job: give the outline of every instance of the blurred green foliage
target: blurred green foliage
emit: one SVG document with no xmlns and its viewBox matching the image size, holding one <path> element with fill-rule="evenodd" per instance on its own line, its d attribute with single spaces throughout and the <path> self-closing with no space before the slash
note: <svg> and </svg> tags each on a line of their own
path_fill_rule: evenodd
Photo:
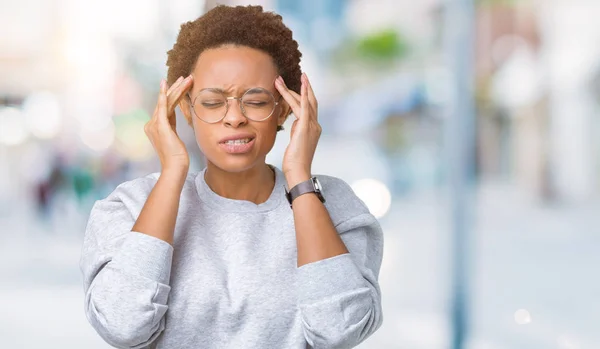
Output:
<svg viewBox="0 0 600 349">
<path fill-rule="evenodd" d="M 404 39 L 399 34 L 396 30 L 391 29 L 387 29 L 361 38 L 356 42 L 356 51 L 360 58 L 371 60 L 391 60 L 402 57 L 407 52 L 408 46 Z"/>
<path fill-rule="evenodd" d="M 365 68 L 385 69 L 387 67 L 393 67 L 403 58 L 409 53 L 409 45 L 407 40 L 395 29 L 385 29 L 359 37 L 351 37 L 347 40 L 334 51 L 331 57 L 334 64 L 334 69 L 344 70 L 344 67 L 359 63 Z"/>
</svg>

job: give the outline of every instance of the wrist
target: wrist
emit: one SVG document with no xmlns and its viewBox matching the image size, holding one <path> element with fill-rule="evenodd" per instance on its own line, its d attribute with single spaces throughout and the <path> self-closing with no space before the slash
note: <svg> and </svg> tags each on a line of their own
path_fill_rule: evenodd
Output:
<svg viewBox="0 0 600 349">
<path fill-rule="evenodd" d="M 164 169 L 160 175 L 159 180 L 171 183 L 177 185 L 183 186 L 187 177 L 188 169 L 183 167 L 176 169 Z"/>
<path fill-rule="evenodd" d="M 290 190 L 295 186 L 300 183 L 310 179 L 312 177 L 310 173 L 304 172 L 300 172 L 296 173 L 285 174 L 286 181 Z"/>
</svg>

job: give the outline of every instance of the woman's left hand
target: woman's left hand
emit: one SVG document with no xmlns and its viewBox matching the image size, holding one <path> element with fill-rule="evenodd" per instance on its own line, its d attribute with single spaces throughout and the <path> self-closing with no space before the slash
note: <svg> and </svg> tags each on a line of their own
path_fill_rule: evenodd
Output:
<svg viewBox="0 0 600 349">
<path fill-rule="evenodd" d="M 276 78 L 275 86 L 285 100 L 291 108 L 296 120 L 292 123 L 290 142 L 285 152 L 282 167 L 290 189 L 297 184 L 310 178 L 311 176 L 311 167 L 313 159 L 322 129 L 318 122 L 318 104 L 311 86 L 304 72 L 301 78 L 301 94 L 299 95 L 295 91 L 288 89 L 281 77 Z"/>
</svg>

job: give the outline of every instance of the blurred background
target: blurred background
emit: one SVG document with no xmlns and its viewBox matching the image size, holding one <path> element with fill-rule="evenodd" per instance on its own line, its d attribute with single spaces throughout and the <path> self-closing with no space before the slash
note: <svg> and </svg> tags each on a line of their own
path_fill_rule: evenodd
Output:
<svg viewBox="0 0 600 349">
<path fill-rule="evenodd" d="M 260 4 L 281 14 L 301 45 L 303 70 L 309 75 L 318 98 L 323 132 L 313 167 L 314 173 L 334 175 L 347 181 L 381 221 L 385 235 L 385 253 L 379 281 L 383 291 L 384 325 L 359 348 L 583 349 L 600 347 L 600 214 L 600 0 L 419 0 L 257 0 L 218 2 L 228 4 Z M 88 324 L 83 311 L 83 287 L 77 263 L 87 217 L 95 200 L 105 197 L 121 182 L 161 169 L 142 129 L 155 105 L 160 79 L 166 76 L 166 51 L 172 47 L 181 23 L 196 18 L 216 4 L 212 1 L 188 0 L 21 0 L 0 2 L 0 320 L 1 348 L 108 348 Z M 178 129 L 192 156 L 191 172 L 203 168 L 204 160 L 184 119 L 178 114 Z M 289 137 L 289 123 L 266 160 L 279 166 Z"/>
</svg>

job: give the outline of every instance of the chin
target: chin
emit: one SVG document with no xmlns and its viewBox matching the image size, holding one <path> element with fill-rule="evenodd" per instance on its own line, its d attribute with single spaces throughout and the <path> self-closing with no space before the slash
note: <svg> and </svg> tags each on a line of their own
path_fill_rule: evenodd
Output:
<svg viewBox="0 0 600 349">
<path fill-rule="evenodd" d="M 224 153 L 222 154 L 215 154 L 217 156 L 207 157 L 207 161 L 211 163 L 214 166 L 226 172 L 235 173 L 246 171 L 264 162 L 259 160 L 259 157 L 254 154 L 233 155 Z"/>
</svg>

